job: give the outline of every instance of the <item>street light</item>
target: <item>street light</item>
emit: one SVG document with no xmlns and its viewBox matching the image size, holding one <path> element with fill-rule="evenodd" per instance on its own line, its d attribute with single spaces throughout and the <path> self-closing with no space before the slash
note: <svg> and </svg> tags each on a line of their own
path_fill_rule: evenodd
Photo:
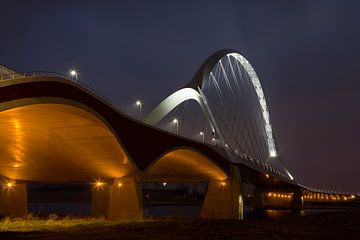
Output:
<svg viewBox="0 0 360 240">
<path fill-rule="evenodd" d="M 74 79 L 76 83 L 78 79 L 78 74 L 76 70 L 75 69 L 71 69 L 70 72 L 70 74 Z"/>
<path fill-rule="evenodd" d="M 202 142 L 204 142 L 204 132 L 200 131 L 202 132 L 199 133 L 202 139 Z"/>
<path fill-rule="evenodd" d="M 216 144 L 216 139 L 214 138 L 212 138 L 212 141 L 215 146 Z"/>
<path fill-rule="evenodd" d="M 141 119 L 141 111 L 142 103 L 139 99 L 138 101 L 137 99 L 136 104 L 138 106 L 139 112 L 139 119 Z"/>
<path fill-rule="evenodd" d="M 174 124 L 175 122 L 176 126 L 176 134 L 179 134 L 178 122 L 179 122 L 177 118 L 174 118 L 173 121 Z"/>
</svg>

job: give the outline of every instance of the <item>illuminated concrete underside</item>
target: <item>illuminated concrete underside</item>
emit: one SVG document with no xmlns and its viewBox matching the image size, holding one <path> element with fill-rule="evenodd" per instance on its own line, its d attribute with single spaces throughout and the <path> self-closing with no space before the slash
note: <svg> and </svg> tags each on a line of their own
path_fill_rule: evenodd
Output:
<svg viewBox="0 0 360 240">
<path fill-rule="evenodd" d="M 18 107 L 0 112 L 0 175 L 12 179 L 49 182 L 92 181 L 97 178 L 119 178 L 134 175 L 135 169 L 129 161 L 120 145 L 115 137 L 105 124 L 93 114 L 76 107 L 60 104 L 37 104 Z"/>
<path fill-rule="evenodd" d="M 185 182 L 183 181 L 192 182 L 202 181 L 217 180 L 225 180 L 229 177 L 208 158 L 202 154 L 199 153 L 194 150 L 186 149 L 179 149 L 170 152 L 166 154 L 159 159 L 145 171 L 144 179 L 163 181 L 174 182 Z"/>
</svg>

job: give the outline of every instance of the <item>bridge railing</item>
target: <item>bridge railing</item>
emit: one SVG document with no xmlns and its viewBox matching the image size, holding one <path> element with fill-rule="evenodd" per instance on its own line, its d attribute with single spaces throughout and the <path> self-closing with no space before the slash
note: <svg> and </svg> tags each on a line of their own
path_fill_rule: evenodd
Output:
<svg viewBox="0 0 360 240">
<path fill-rule="evenodd" d="M 92 88 L 83 83 L 77 79 L 68 75 L 60 73 L 48 71 L 28 71 L 30 72 L 17 73 L 13 73 L 0 75 L 0 82 L 8 81 L 29 77 L 59 77 L 68 81 L 76 84 L 87 90 L 97 97 L 104 101 L 107 105 L 109 105 L 115 110 L 119 112 L 121 112 L 119 108 L 111 101 L 103 95 Z"/>
</svg>

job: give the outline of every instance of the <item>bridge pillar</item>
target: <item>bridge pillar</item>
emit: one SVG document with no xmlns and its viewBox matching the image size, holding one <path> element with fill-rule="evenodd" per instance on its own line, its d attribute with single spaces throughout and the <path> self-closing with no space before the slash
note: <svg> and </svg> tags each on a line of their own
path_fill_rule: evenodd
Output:
<svg viewBox="0 0 360 240">
<path fill-rule="evenodd" d="M 141 220 L 143 217 L 143 209 L 142 200 L 141 189 L 138 183 L 135 178 L 123 178 L 121 179 L 115 179 L 112 187 L 110 191 L 110 200 L 108 214 L 108 219 L 127 220 Z"/>
<path fill-rule="evenodd" d="M 200 218 L 209 219 L 243 219 L 243 197 L 241 191 L 241 186 L 240 177 L 238 169 L 233 168 L 232 172 L 232 178 L 228 180 L 222 181 L 210 181 L 208 187 L 203 205 L 201 211 Z"/>
<path fill-rule="evenodd" d="M 108 208 L 109 208 L 110 190 L 110 185 L 107 183 L 103 183 L 100 185 L 95 185 L 92 190 L 92 206 L 91 213 L 92 215 L 97 217 L 102 216 L 107 216 Z"/>
<path fill-rule="evenodd" d="M 302 190 L 299 189 L 294 191 L 291 203 L 291 209 L 294 211 L 302 211 L 303 209 L 304 202 L 303 201 L 303 195 Z"/>
<path fill-rule="evenodd" d="M 253 204 L 253 208 L 256 209 L 261 209 L 263 208 L 265 204 L 265 200 L 263 194 L 263 192 L 256 188 L 254 192 Z"/>
<path fill-rule="evenodd" d="M 141 195 L 141 190 L 139 184 L 135 178 L 124 178 L 120 179 L 115 179 L 113 184 L 104 183 L 99 186 L 95 186 L 92 191 L 92 215 L 97 216 L 104 216 L 111 220 L 141 220 L 143 216 L 142 200 Z"/>
<path fill-rule="evenodd" d="M 0 216 L 3 217 L 7 216 L 8 217 L 25 217 L 27 213 L 27 191 L 26 184 L 21 182 L 9 182 L 4 184 L 3 184 L 1 188 L 0 199 Z"/>
</svg>

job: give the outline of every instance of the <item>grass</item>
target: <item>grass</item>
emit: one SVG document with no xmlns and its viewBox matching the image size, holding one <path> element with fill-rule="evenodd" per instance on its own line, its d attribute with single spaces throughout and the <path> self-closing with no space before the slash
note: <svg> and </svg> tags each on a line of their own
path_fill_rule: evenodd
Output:
<svg viewBox="0 0 360 240">
<path fill-rule="evenodd" d="M 67 229 L 76 228 L 94 228 L 92 227 L 101 228 L 110 228 L 122 224 L 122 225 L 132 223 L 128 221 L 111 221 L 107 220 L 103 217 L 72 217 L 68 216 L 60 218 L 55 214 L 51 214 L 47 217 L 39 217 L 35 215 L 30 213 L 24 218 L 11 218 L 7 217 L 0 220 L 0 232 L 14 232 L 51 231 L 63 231 Z M 145 221 L 151 221 L 150 219 Z"/>
<path fill-rule="evenodd" d="M 15 219 L 5 218 L 0 221 L 0 239 L 9 240 L 34 239 L 59 240 L 89 240 L 98 239 L 104 240 L 127 239 L 152 240 L 164 240 L 217 239 L 222 240 L 243 239 L 303 239 L 324 240 L 337 239 L 358 240 L 360 235 L 360 211 L 353 212 L 343 212 L 321 213 L 299 216 L 283 217 L 271 220 L 262 218 L 258 219 L 232 220 L 221 220 L 181 219 L 172 218 L 162 219 L 149 219 L 138 222 L 131 222 L 109 221 L 103 218 L 83 217 L 68 217 L 60 218 L 56 215 L 50 215 L 45 218 L 40 218 L 31 214 L 24 219 Z"/>
</svg>

